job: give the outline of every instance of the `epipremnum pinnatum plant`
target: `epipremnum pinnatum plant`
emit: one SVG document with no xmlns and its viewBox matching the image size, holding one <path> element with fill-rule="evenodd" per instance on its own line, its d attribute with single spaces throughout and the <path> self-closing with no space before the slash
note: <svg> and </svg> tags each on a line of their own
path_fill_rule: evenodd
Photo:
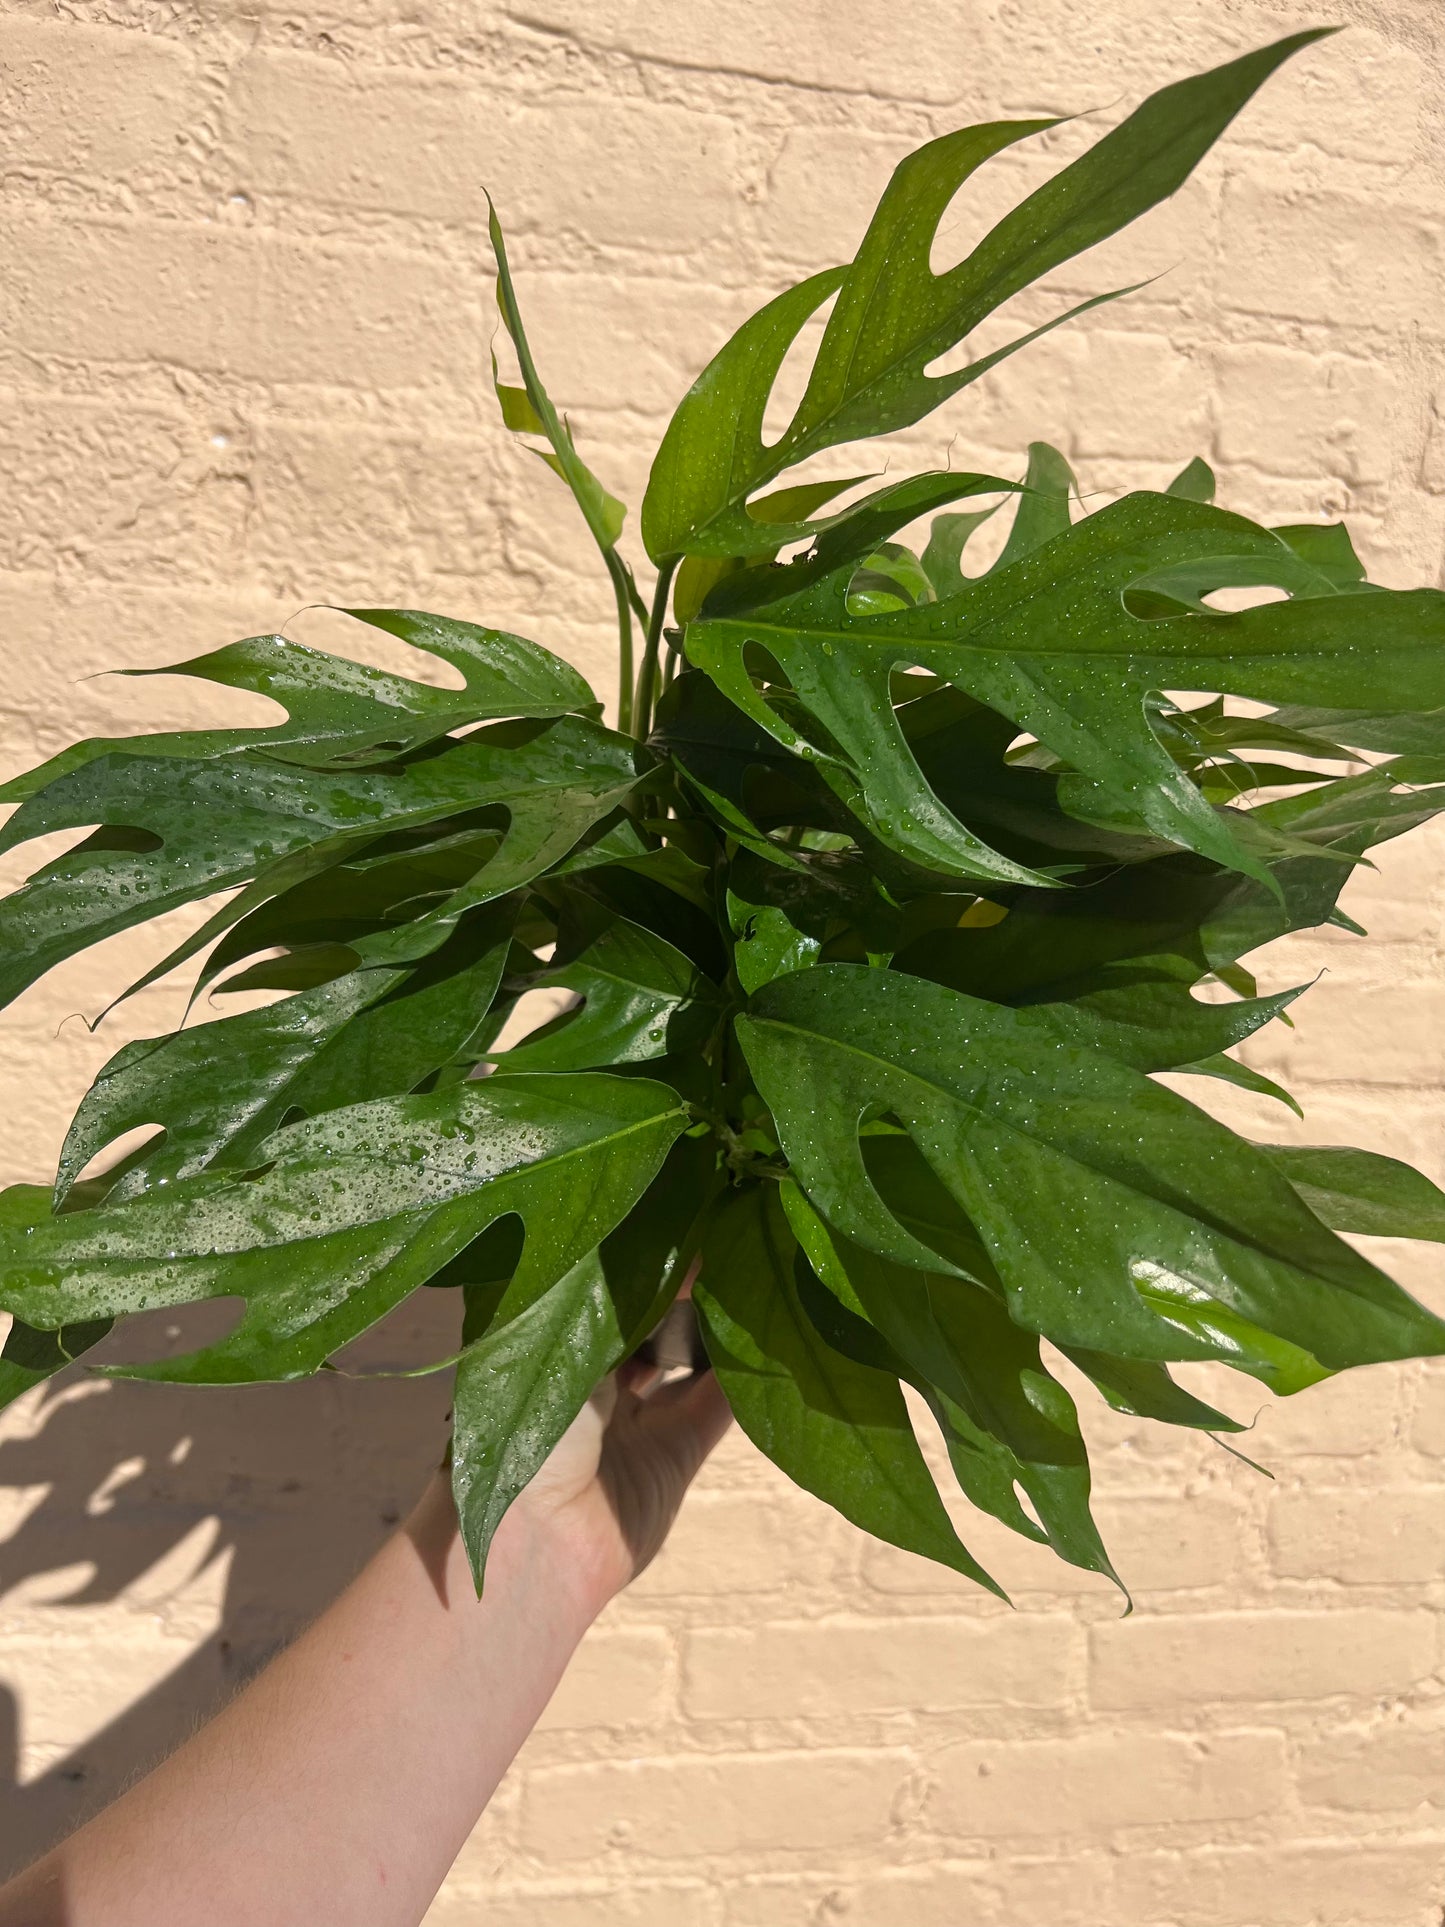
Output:
<svg viewBox="0 0 1445 1927">
<path fill-rule="evenodd" d="M 1017 206 L 946 273 L 929 267 L 940 218 L 977 167 L 1051 122 L 992 122 L 935 138 L 898 165 L 854 257 L 774 297 L 719 350 L 675 410 L 653 464 L 639 522 L 654 581 L 645 599 L 620 546 L 625 512 L 583 463 L 533 364 L 495 214 L 498 303 L 521 376 L 496 384 L 503 414 L 568 484 L 614 586 L 621 645 L 616 729 L 579 673 L 530 639 L 406 609 L 347 612 L 461 672 L 443 689 L 262 635 L 178 665 L 175 672 L 275 698 L 282 724 L 81 742 L 7 787 L 6 848 L 68 828 L 89 832 L 0 905 L 0 993 L 8 1000 L 83 947 L 189 901 L 232 894 L 145 982 L 201 956 L 197 989 L 285 995 L 118 1051 L 80 1104 L 53 1184 L 3 1194 L 0 1301 L 15 1318 L 0 1364 L 6 1400 L 90 1349 L 124 1316 L 216 1296 L 241 1301 L 229 1334 L 190 1355 L 104 1371 L 196 1385 L 310 1375 L 421 1285 L 459 1293 L 453 1458 L 457 1503 L 478 1578 L 497 1521 L 602 1376 L 642 1341 L 700 1258 L 696 1303 L 708 1353 L 745 1432 L 793 1478 L 868 1531 L 994 1585 L 959 1540 L 918 1446 L 901 1386 L 922 1394 L 970 1501 L 1075 1564 L 1108 1573 L 1074 1401 L 1040 1354 L 1044 1339 L 1115 1409 L 1223 1435 L 1240 1428 L 1174 1380 L 1174 1362 L 1220 1360 L 1285 1395 L 1350 1366 L 1445 1351 L 1445 1327 L 1338 1234 L 1445 1238 L 1445 1196 L 1414 1170 L 1365 1150 L 1276 1148 L 1237 1136 L 1153 1074 L 1186 1072 L 1288 1097 L 1229 1054 L 1300 994 L 1260 995 L 1242 959 L 1285 931 L 1352 923 L 1336 900 L 1364 853 L 1445 809 L 1445 594 L 1370 585 L 1342 525 L 1261 526 L 1215 505 L 1208 466 L 1084 513 L 1064 458 L 1038 443 L 1022 478 L 936 470 L 897 480 L 792 475 L 820 454 L 912 426 L 1058 321 L 966 363 L 941 363 L 1008 299 L 1169 196 L 1307 32 L 1164 89 Z M 764 414 L 789 348 L 831 301 L 800 403 L 769 441 Z M 499 1048 L 510 1013 L 539 987 L 570 994 L 565 1013 Z M 992 567 L 965 569 L 970 539 L 991 514 L 1011 525 Z"/>
</svg>

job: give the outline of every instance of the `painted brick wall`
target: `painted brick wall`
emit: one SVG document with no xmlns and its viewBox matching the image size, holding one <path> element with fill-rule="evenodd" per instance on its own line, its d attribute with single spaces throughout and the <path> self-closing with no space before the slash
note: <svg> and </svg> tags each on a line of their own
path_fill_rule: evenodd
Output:
<svg viewBox="0 0 1445 1927">
<path fill-rule="evenodd" d="M 485 379 L 490 310 L 481 185 L 499 195 L 543 366 L 607 480 L 635 504 L 665 411 L 724 333 L 767 292 L 850 249 L 894 159 L 945 126 L 1001 112 L 1100 111 L 1004 161 L 946 227 L 953 244 L 1148 87 L 1327 13 L 1352 27 L 1287 70 L 1169 208 L 1055 278 L 1058 300 L 1165 270 L 1143 293 L 1052 338 L 909 441 L 933 457 L 1015 469 L 1031 436 L 1062 443 L 1093 490 L 1159 482 L 1197 451 L 1219 466 L 1229 503 L 1277 519 L 1347 513 L 1378 580 L 1440 584 L 1445 543 L 1445 19 L 1436 0 L 1173 0 L 795 0 L 530 0 L 513 8 L 485 0 L 0 0 L 0 425 L 8 490 L 0 522 L 3 762 L 7 773 L 83 732 L 214 714 L 198 688 L 83 680 L 117 663 L 161 663 L 286 620 L 310 600 L 407 602 L 523 629 L 606 677 L 608 594 L 552 481 L 498 430 Z M 1343 1379 L 1285 1405 L 1234 1393 L 1272 1483 L 1212 1446 L 1094 1415 L 1101 1517 L 1139 1606 L 1123 1624 L 1111 1593 L 975 1525 L 967 1536 L 1017 1595 L 1013 1614 L 913 1559 L 867 1543 L 732 1440 L 709 1471 L 665 1555 L 595 1633 L 429 1918 L 501 1927 L 1022 1927 L 1436 1927 L 1445 1895 L 1445 1371 L 1408 1367 Z M 227 1394 L 75 1384 L 10 1414 L 0 1435 L 0 1744 L 12 1747 L 0 1856 L 10 1863 L 113 1791 L 330 1596 L 409 1502 L 439 1445 L 444 1387 L 340 1380 Z M 1294 1084 L 1308 1123 L 1249 1099 L 1229 1108 L 1251 1130 L 1400 1151 L 1445 1178 L 1445 836 L 1392 845 L 1345 899 L 1373 936 L 1281 946 L 1264 968 L 1272 988 L 1330 969 L 1257 1064 Z M 179 1015 L 172 991 L 146 991 L 93 1038 L 79 1020 L 185 927 L 176 919 L 61 969 L 4 1018 L 0 1172 L 43 1179 L 75 1098 L 114 1047 Z M 426 1294 L 369 1344 L 371 1367 L 443 1353 L 447 1306 Z M 1433 1254 L 1389 1254 L 1415 1289 L 1445 1303 Z M 158 1321 L 157 1347 L 197 1341 L 194 1321 Z"/>
</svg>

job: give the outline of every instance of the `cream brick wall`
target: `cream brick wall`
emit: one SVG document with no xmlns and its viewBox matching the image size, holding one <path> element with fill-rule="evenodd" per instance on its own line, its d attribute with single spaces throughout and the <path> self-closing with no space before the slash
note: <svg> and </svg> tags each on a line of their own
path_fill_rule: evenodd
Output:
<svg viewBox="0 0 1445 1927">
<path fill-rule="evenodd" d="M 1276 80 L 1172 205 L 1055 280 L 1059 298 L 1167 269 L 1150 287 L 1016 360 L 908 446 L 1013 467 L 1030 436 L 1061 442 L 1092 489 L 1158 482 L 1196 451 L 1217 462 L 1230 503 L 1275 518 L 1347 513 L 1379 580 L 1441 584 L 1445 540 L 1445 11 L 1436 0 L 1092 0 L 526 0 L 247 0 L 0 0 L 0 426 L 9 491 L 0 523 L 3 761 L 12 770 L 85 731 L 213 714 L 201 689 L 81 680 L 117 663 L 160 663 L 285 620 L 308 600 L 406 602 L 519 627 L 605 677 L 610 641 L 607 591 L 552 480 L 500 433 L 484 378 L 490 311 L 481 184 L 499 195 L 543 366 L 605 478 L 635 505 L 664 412 L 731 325 L 788 278 L 849 251 L 894 159 L 943 127 L 1001 112 L 1102 111 L 1003 161 L 947 224 L 952 244 L 1147 87 L 1324 15 L 1352 25 Z M 1271 1483 L 1210 1445 L 1091 1413 L 1102 1521 L 1139 1608 L 1125 1624 L 1109 1591 L 976 1523 L 964 1529 L 1019 1601 L 1012 1615 L 945 1573 L 863 1540 L 732 1439 L 709 1469 L 666 1554 L 596 1631 L 429 1918 L 502 1927 L 1438 1927 L 1445 1890 L 1445 1371 L 1414 1367 L 1345 1378 L 1284 1405 L 1236 1391 Z M 444 1387 L 343 1381 L 232 1392 L 76 1385 L 11 1413 L 0 1436 L 0 1680 L 16 1789 L 0 1803 L 0 1857 L 11 1862 L 111 1792 L 328 1598 L 409 1501 L 439 1443 Z M 1445 1178 L 1445 835 L 1390 847 L 1346 899 L 1374 936 L 1283 945 L 1265 968 L 1272 986 L 1330 971 L 1255 1061 L 1294 1084 L 1309 1121 L 1242 1099 L 1230 1113 L 1252 1130 L 1398 1151 Z M 62 969 L 4 1018 L 0 1172 L 43 1178 L 79 1090 L 123 1038 L 164 1028 L 180 1004 L 152 989 L 92 1038 L 75 1016 L 162 951 L 175 919 Z M 441 1355 L 447 1307 L 427 1293 L 370 1344 L 373 1365 Z M 1415 1289 L 1445 1304 L 1437 1256 L 1396 1253 Z"/>
</svg>

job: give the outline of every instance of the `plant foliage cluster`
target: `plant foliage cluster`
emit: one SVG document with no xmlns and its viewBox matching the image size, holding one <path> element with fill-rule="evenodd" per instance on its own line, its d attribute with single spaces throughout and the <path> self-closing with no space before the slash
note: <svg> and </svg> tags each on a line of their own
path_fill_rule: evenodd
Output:
<svg viewBox="0 0 1445 1927">
<path fill-rule="evenodd" d="M 82 948 L 188 902 L 226 893 L 223 907 L 143 981 L 200 958 L 197 992 L 272 991 L 274 1000 L 119 1050 L 79 1106 L 52 1189 L 15 1186 L 0 1200 L 0 1301 L 15 1317 L 0 1369 L 11 1398 L 145 1310 L 224 1296 L 240 1303 L 227 1335 L 188 1356 L 100 1369 L 169 1382 L 230 1384 L 313 1374 L 420 1285 L 458 1292 L 454 1488 L 478 1578 L 495 1524 L 602 1376 L 640 1344 L 700 1259 L 695 1301 L 709 1357 L 746 1432 L 791 1476 L 868 1531 L 994 1585 L 960 1541 L 919 1449 L 902 1386 L 927 1401 L 969 1501 L 1075 1564 L 1108 1573 L 1074 1401 L 1040 1349 L 1045 1339 L 1115 1409 L 1224 1435 L 1239 1428 L 1170 1375 L 1175 1362 L 1220 1361 L 1286 1394 L 1349 1366 L 1445 1350 L 1445 1328 L 1338 1234 L 1445 1237 L 1445 1197 L 1416 1172 L 1368 1152 L 1249 1143 L 1154 1077 L 1167 1071 L 1275 1090 L 1229 1054 L 1300 994 L 1260 995 L 1242 959 L 1285 931 L 1351 922 L 1336 900 L 1365 852 L 1445 809 L 1445 595 L 1371 586 L 1342 526 L 1262 527 L 1215 505 L 1208 467 L 1085 513 L 1062 455 L 1036 444 L 1023 481 L 984 474 L 776 481 L 826 451 L 909 427 L 1047 329 L 940 373 L 939 365 L 1007 300 L 1168 196 L 1305 33 L 1163 90 L 1014 209 L 947 272 L 929 267 L 940 217 L 977 167 L 1050 122 L 994 122 L 936 138 L 898 165 L 853 261 L 788 287 L 737 331 L 681 400 L 657 452 L 639 521 L 654 580 L 645 600 L 620 547 L 625 512 L 583 463 L 533 364 L 495 215 L 499 305 L 521 378 L 496 384 L 505 420 L 559 472 L 588 523 L 616 594 L 621 650 L 619 728 L 569 664 L 522 637 L 403 609 L 348 612 L 460 672 L 442 689 L 263 635 L 173 670 L 276 699 L 282 724 L 81 742 L 9 787 L 4 848 L 68 829 L 87 833 L 0 905 L 0 992 L 7 1001 Z M 801 402 L 775 441 L 762 428 L 781 365 L 806 324 L 831 302 Z M 566 1011 L 502 1049 L 508 1019 L 539 989 L 566 993 Z M 1010 526 L 991 567 L 964 567 L 992 515 Z M 152 1135 L 104 1169 L 108 1149 L 144 1125 Z"/>
</svg>

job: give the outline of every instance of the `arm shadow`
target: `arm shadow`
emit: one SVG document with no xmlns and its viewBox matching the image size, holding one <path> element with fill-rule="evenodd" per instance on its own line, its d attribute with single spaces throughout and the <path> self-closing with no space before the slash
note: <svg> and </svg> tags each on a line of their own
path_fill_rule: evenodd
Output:
<svg viewBox="0 0 1445 1927">
<path fill-rule="evenodd" d="M 441 1456 L 447 1435 L 452 1373 L 369 1379 L 329 1373 L 289 1384 L 201 1388 L 95 1378 L 73 1367 L 11 1409 L 0 1437 L 0 1505 L 21 1518 L 0 1551 L 0 1795 L 0 1883 L 101 1808 L 184 1739 L 339 1592 L 412 1506 Z M 345 1354 L 345 1367 L 358 1373 L 406 1370 L 449 1355 L 457 1343 L 457 1293 L 423 1289 Z M 211 1304 L 132 1321 L 124 1354 L 133 1359 L 191 1350 L 214 1339 L 235 1314 Z M 27 1681 L 42 1673 L 82 1715 L 58 1717 L 56 1738 L 27 1721 Z M 221 1607 L 193 1631 L 180 1597 L 202 1571 Z M 115 1602 L 116 1644 L 88 1650 L 82 1611 Z M 69 1749 L 63 1726 L 83 1726 L 84 1679 L 93 1679 L 99 1708 L 122 1707 Z M 134 1695 L 125 1688 L 127 1630 L 140 1640 L 147 1654 Z M 156 1626 L 174 1642 L 177 1663 L 156 1682 Z M 81 1691 L 62 1677 L 70 1665 L 81 1673 Z M 39 1487 L 44 1495 L 26 1511 L 24 1494 Z"/>
</svg>

